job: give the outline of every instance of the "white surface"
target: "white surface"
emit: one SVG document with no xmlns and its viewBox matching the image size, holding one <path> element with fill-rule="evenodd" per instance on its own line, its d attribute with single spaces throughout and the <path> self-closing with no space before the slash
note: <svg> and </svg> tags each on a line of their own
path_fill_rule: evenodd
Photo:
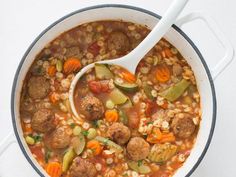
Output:
<svg viewBox="0 0 236 177">
<path fill-rule="evenodd" d="M 22 0 L 8 0 L 1 1 L 0 10 L 0 59 L 1 63 L 0 76 L 1 85 L 0 100 L 0 115 L 1 119 L 0 130 L 0 141 L 12 130 L 10 110 L 10 100 L 11 88 L 15 71 L 19 62 L 27 48 L 36 36 L 44 29 L 53 22 L 59 18 L 70 12 L 87 6 L 104 3 L 124 3 L 127 1 L 115 0 L 86 1 L 72 0 L 61 1 L 57 0 L 42 0 L 38 1 Z M 236 133 L 234 132 L 236 120 L 232 115 L 234 115 L 234 100 L 236 100 L 236 92 L 234 92 L 236 86 L 235 77 L 233 77 L 236 73 L 236 61 L 233 61 L 229 67 L 219 76 L 215 82 L 218 104 L 218 110 L 217 123 L 214 136 L 210 147 L 204 159 L 192 176 L 197 177 L 232 177 L 236 175 L 235 161 L 236 153 Z M 194 11 L 207 11 L 216 20 L 225 34 L 229 37 L 236 48 L 236 37 L 235 33 L 236 29 L 236 14 L 235 10 L 236 2 L 233 0 L 222 1 L 224 0 L 199 0 L 195 1 L 190 1 L 184 11 L 184 14 Z M 223 56 L 223 50 L 221 46 L 216 43 L 214 38 L 209 32 L 205 25 L 199 22 L 184 26 L 185 32 L 191 36 L 194 42 L 199 48 L 210 66 L 213 66 Z M 30 167 L 19 149 L 17 144 L 13 144 L 0 159 L 0 177 L 36 177 L 38 176 Z M 134 5 L 162 14 L 165 10 L 172 0 L 130 0 L 127 4 Z"/>
</svg>

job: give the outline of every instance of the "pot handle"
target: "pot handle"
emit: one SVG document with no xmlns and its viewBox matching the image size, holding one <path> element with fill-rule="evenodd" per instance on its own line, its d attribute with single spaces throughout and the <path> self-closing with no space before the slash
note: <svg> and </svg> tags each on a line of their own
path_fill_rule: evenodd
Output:
<svg viewBox="0 0 236 177">
<path fill-rule="evenodd" d="M 2 141 L 0 143 L 0 157 L 8 148 L 9 146 L 10 148 L 10 145 L 16 142 L 16 138 L 13 132 L 12 132 L 8 134 L 6 138 Z"/>
<path fill-rule="evenodd" d="M 224 47 L 225 51 L 224 57 L 211 69 L 212 77 L 215 80 L 220 73 L 226 69 L 226 68 L 230 63 L 233 59 L 234 55 L 234 50 L 232 45 L 219 28 L 215 21 L 208 15 L 204 13 L 194 12 L 195 13 L 191 13 L 177 20 L 176 25 L 179 27 L 186 23 L 199 19 L 206 23 L 206 24 L 210 30 L 221 44 Z"/>
</svg>

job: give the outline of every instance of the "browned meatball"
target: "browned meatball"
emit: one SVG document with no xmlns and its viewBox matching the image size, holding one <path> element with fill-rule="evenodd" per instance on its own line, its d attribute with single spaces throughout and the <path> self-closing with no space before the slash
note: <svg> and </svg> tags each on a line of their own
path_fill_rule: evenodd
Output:
<svg viewBox="0 0 236 177">
<path fill-rule="evenodd" d="M 150 151 L 150 146 L 143 138 L 139 137 L 133 137 L 135 138 L 131 138 L 127 146 L 127 151 L 130 158 L 135 161 L 141 160 L 146 158 L 148 155 Z"/>
<path fill-rule="evenodd" d="M 70 168 L 70 176 L 73 177 L 92 177 L 96 176 L 97 172 L 95 167 L 92 163 L 85 159 L 83 159 L 79 157 L 78 157 L 74 159 L 72 164 Z"/>
<path fill-rule="evenodd" d="M 190 114 L 184 113 L 179 113 L 181 114 L 177 114 L 173 120 L 171 124 L 171 126 L 173 130 L 174 134 L 180 138 L 187 138 L 191 136 L 194 132 L 196 127 L 192 119 Z"/>
<path fill-rule="evenodd" d="M 85 114 L 86 119 L 91 120 L 96 120 L 102 117 L 104 112 L 104 107 L 101 101 L 97 98 L 93 96 L 87 95 L 89 96 L 84 97 L 81 101 L 80 106 L 80 110 L 79 110 L 84 116 Z"/>
<path fill-rule="evenodd" d="M 32 77 L 31 77 L 28 83 L 28 93 L 31 98 L 35 99 L 39 99 L 43 98 L 47 96 L 50 90 L 50 83 L 48 79 L 42 76 L 34 76 Z"/>
<path fill-rule="evenodd" d="M 125 144 L 130 139 L 131 133 L 128 127 L 124 125 L 121 123 L 113 123 L 108 129 L 108 136 L 117 143 L 121 145 Z"/>
<path fill-rule="evenodd" d="M 53 112 L 51 110 L 47 109 L 40 109 L 34 113 L 32 120 L 32 129 L 36 131 L 41 132 L 43 133 L 48 132 L 54 129 L 55 129 L 56 125 L 54 123 L 55 118 Z"/>
<path fill-rule="evenodd" d="M 57 149 L 62 149 L 67 147 L 70 143 L 71 137 L 66 128 L 62 127 L 57 128 L 53 133 L 52 133 L 50 137 L 51 137 L 51 143 L 50 143 L 52 148 Z"/>
<path fill-rule="evenodd" d="M 114 31 L 116 32 L 113 32 L 109 35 L 108 40 L 108 46 L 109 50 L 115 50 L 119 52 L 125 52 L 129 50 L 130 48 L 130 43 L 129 39 L 126 34 L 123 34 L 125 33 L 118 31 Z"/>
</svg>

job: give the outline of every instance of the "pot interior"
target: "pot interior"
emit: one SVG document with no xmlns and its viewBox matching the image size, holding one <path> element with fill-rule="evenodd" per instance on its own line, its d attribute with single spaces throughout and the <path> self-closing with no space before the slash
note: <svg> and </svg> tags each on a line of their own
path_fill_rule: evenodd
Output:
<svg viewBox="0 0 236 177">
<path fill-rule="evenodd" d="M 24 140 L 19 117 L 19 109 L 20 93 L 24 78 L 35 57 L 44 47 L 48 43 L 62 33 L 78 25 L 89 22 L 103 20 L 119 20 L 128 21 L 144 25 L 147 25 L 150 29 L 158 22 L 159 18 L 158 16 L 144 10 L 123 6 L 108 6 L 104 5 L 77 11 L 63 18 L 56 22 L 43 32 L 33 43 L 28 50 L 23 58 L 23 61 L 19 67 L 19 73 L 16 74 L 17 79 L 15 85 L 15 91 L 13 99 L 15 120 L 16 132 L 23 151 L 28 157 L 27 158 L 32 165 L 39 170 L 40 175 L 48 176 L 33 157 Z M 195 145 L 189 157 L 181 168 L 176 172 L 175 177 L 181 177 L 185 176 L 197 166 L 205 152 L 205 147 L 208 146 L 208 139 L 212 132 L 212 122 L 214 122 L 215 110 L 215 102 L 214 93 L 212 89 L 212 85 L 208 69 L 194 45 L 186 36 L 180 29 L 172 27 L 164 37 L 173 45 L 177 48 L 192 68 L 194 72 L 201 97 L 202 115 L 202 119 L 200 128 Z"/>
</svg>

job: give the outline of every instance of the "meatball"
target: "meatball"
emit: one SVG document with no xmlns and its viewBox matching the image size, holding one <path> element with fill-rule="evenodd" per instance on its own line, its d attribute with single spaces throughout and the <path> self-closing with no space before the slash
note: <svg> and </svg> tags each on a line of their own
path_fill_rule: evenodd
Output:
<svg viewBox="0 0 236 177">
<path fill-rule="evenodd" d="M 70 135 L 66 129 L 67 128 L 61 127 L 57 128 L 51 135 L 51 147 L 55 149 L 62 149 L 67 147 L 70 143 L 71 138 Z"/>
<path fill-rule="evenodd" d="M 31 98 L 35 99 L 39 99 L 43 98 L 47 96 L 50 90 L 50 83 L 48 79 L 42 76 L 34 76 L 30 78 L 28 84 L 28 93 Z"/>
<path fill-rule="evenodd" d="M 80 109 L 79 111 L 87 118 L 85 119 L 92 120 L 96 120 L 102 117 L 104 112 L 104 107 L 101 101 L 97 98 L 93 96 L 89 96 L 91 95 L 84 97 L 81 101 L 80 105 Z"/>
<path fill-rule="evenodd" d="M 150 151 L 150 146 L 143 138 L 139 137 L 133 137 L 135 138 L 131 138 L 127 146 L 127 151 L 130 158 L 135 161 L 141 160 L 146 158 L 148 155 Z"/>
<path fill-rule="evenodd" d="M 126 34 L 123 34 L 125 33 L 118 31 L 114 31 L 116 32 L 112 32 L 109 36 L 108 41 L 108 49 L 111 50 L 115 50 L 119 52 L 125 52 L 129 50 L 130 48 L 130 43 L 129 39 Z"/>
<path fill-rule="evenodd" d="M 190 114 L 184 113 L 179 113 L 181 114 L 177 114 L 173 120 L 171 124 L 171 127 L 175 135 L 180 138 L 187 138 L 191 136 L 194 132 L 196 127 L 192 119 Z"/>
<path fill-rule="evenodd" d="M 74 159 L 72 164 L 70 168 L 70 176 L 73 177 L 92 177 L 96 176 L 97 171 L 96 170 L 95 166 L 92 163 L 85 159 L 83 159 L 79 157 L 78 157 Z"/>
<path fill-rule="evenodd" d="M 39 110 L 35 112 L 32 118 L 32 124 L 31 122 L 32 128 L 33 130 L 44 133 L 47 132 L 51 131 L 51 130 L 55 129 L 56 125 L 54 123 L 55 118 L 53 112 L 51 110 L 47 109 L 39 109 Z"/>
<path fill-rule="evenodd" d="M 117 143 L 121 145 L 125 144 L 130 139 L 131 133 L 128 127 L 124 125 L 121 123 L 113 123 L 108 129 L 108 136 Z"/>
</svg>

